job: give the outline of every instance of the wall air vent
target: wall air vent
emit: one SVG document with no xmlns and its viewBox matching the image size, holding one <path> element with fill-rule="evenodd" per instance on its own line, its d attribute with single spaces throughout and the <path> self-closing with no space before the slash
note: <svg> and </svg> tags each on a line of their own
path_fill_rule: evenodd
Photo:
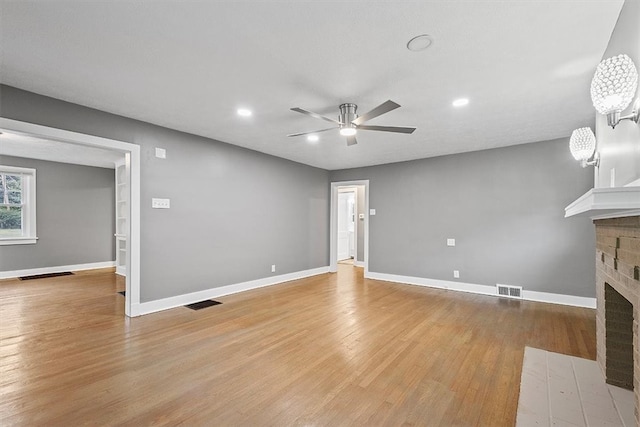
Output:
<svg viewBox="0 0 640 427">
<path fill-rule="evenodd" d="M 511 298 L 522 299 L 522 287 L 518 286 L 511 286 L 507 285 L 497 284 L 497 292 L 498 296 L 506 297 Z"/>
</svg>

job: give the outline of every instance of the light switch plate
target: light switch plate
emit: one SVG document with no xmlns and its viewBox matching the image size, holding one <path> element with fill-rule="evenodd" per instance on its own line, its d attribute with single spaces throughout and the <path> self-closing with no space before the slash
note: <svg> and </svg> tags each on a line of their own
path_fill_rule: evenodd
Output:
<svg viewBox="0 0 640 427">
<path fill-rule="evenodd" d="M 165 159 L 166 159 L 166 149 L 156 147 L 155 150 L 155 154 L 156 158 Z"/>
<path fill-rule="evenodd" d="M 455 239 L 449 238 L 447 240 L 447 246 L 453 246 L 451 247 L 455 246 Z"/>
<path fill-rule="evenodd" d="M 170 207 L 170 199 L 152 198 L 152 208 L 157 209 L 169 209 Z"/>
</svg>

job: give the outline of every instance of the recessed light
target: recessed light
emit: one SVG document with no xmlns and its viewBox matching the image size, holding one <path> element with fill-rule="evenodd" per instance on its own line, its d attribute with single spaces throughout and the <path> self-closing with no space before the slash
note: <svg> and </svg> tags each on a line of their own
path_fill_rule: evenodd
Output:
<svg viewBox="0 0 640 427">
<path fill-rule="evenodd" d="M 356 129 L 352 127 L 345 127 L 341 129 L 340 130 L 340 134 L 343 136 L 352 136 L 356 135 Z"/>
<path fill-rule="evenodd" d="M 241 108 L 237 110 L 237 114 L 240 116 L 245 117 L 249 117 L 252 115 L 252 111 L 248 109 Z"/>
<path fill-rule="evenodd" d="M 414 37 L 410 40 L 408 42 L 406 46 L 411 51 L 417 52 L 425 50 L 431 46 L 434 40 L 427 34 L 423 34 Z"/>
<path fill-rule="evenodd" d="M 469 99 L 465 98 L 461 98 L 453 101 L 452 105 L 455 107 L 459 107 L 467 105 L 469 103 Z"/>
<path fill-rule="evenodd" d="M 319 139 L 318 135 L 312 134 L 307 136 L 307 140 L 310 142 L 317 142 Z"/>
</svg>

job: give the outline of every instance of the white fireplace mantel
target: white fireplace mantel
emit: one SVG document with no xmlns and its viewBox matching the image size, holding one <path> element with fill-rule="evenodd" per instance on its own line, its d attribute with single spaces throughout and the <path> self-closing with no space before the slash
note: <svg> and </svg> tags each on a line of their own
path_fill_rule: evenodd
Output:
<svg viewBox="0 0 640 427">
<path fill-rule="evenodd" d="M 634 186 L 630 187 L 596 188 L 590 190 L 565 208 L 565 217 L 584 216 L 594 219 L 601 219 L 621 217 L 636 216 L 640 216 L 640 186 Z"/>
</svg>

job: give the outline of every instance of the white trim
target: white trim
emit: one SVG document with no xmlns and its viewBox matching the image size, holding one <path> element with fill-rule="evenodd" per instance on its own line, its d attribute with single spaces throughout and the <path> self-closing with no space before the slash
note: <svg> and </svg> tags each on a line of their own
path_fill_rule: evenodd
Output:
<svg viewBox="0 0 640 427">
<path fill-rule="evenodd" d="M 15 173 L 16 174 L 35 174 L 36 170 L 36 169 L 32 168 L 18 167 L 6 165 L 0 165 L 0 169 L 5 172 L 7 172 L 11 174 Z"/>
<path fill-rule="evenodd" d="M 97 269 L 115 267 L 115 261 L 107 261 L 103 262 L 99 262 L 82 264 L 36 268 L 10 271 L 0 271 L 0 279 L 5 279 L 26 276 L 44 274 L 57 273 L 69 271 L 77 271 Z"/>
<path fill-rule="evenodd" d="M 360 268 L 364 267 L 364 262 L 362 261 L 358 261 L 354 259 L 353 264 L 356 267 L 362 267 Z"/>
<path fill-rule="evenodd" d="M 0 131 L 31 136 L 74 144 L 101 148 L 124 153 L 130 171 L 129 175 L 130 179 L 129 194 L 130 199 L 129 210 L 129 238 L 127 256 L 127 266 L 125 308 L 125 316 L 136 316 L 132 307 L 139 305 L 140 291 L 140 168 L 141 150 L 139 145 L 75 132 L 68 131 L 0 117 Z"/>
<path fill-rule="evenodd" d="M 37 237 L 10 237 L 8 238 L 0 238 L 0 246 L 7 245 L 11 245 L 32 244 L 36 244 L 38 239 Z"/>
<path fill-rule="evenodd" d="M 531 301 L 550 303 L 573 306 L 590 308 L 595 309 L 596 307 L 596 298 L 583 297 L 561 294 L 534 291 L 522 290 L 523 299 Z"/>
<path fill-rule="evenodd" d="M 498 297 L 496 287 L 476 284 L 424 278 L 382 273 L 371 272 L 364 277 L 370 279 L 379 280 L 404 284 L 415 285 L 449 290 L 466 292 L 491 296 Z M 522 290 L 522 300 L 550 303 L 581 307 L 592 308 L 596 308 L 596 298 L 591 298 L 543 292 Z"/>
<path fill-rule="evenodd" d="M 331 182 L 330 209 L 330 259 L 329 272 L 337 272 L 337 200 L 339 187 L 343 187 L 364 186 L 365 207 L 364 212 L 364 262 L 363 262 L 365 278 L 369 271 L 368 263 L 369 257 L 369 180 L 358 180 L 354 181 Z"/>
<path fill-rule="evenodd" d="M 182 306 L 209 299 L 273 285 L 317 275 L 324 274 L 329 272 L 329 268 L 326 266 L 318 268 L 301 271 L 249 281 L 205 290 L 147 302 L 141 303 L 134 307 L 134 312 L 138 315 L 143 315 Z"/>
</svg>

